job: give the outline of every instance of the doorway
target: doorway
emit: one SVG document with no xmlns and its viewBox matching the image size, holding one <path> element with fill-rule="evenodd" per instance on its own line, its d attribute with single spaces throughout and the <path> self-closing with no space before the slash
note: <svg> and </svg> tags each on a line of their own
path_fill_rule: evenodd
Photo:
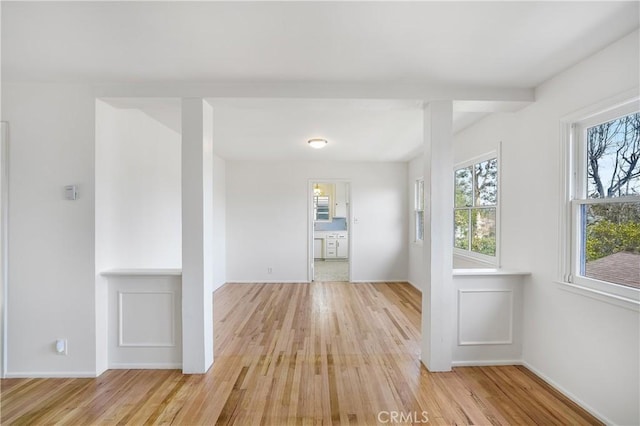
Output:
<svg viewBox="0 0 640 426">
<path fill-rule="evenodd" d="M 351 209 L 350 194 L 350 182 L 345 180 L 315 179 L 309 182 L 309 203 L 310 207 L 309 228 L 310 241 L 309 248 L 309 281 L 328 282 L 349 282 L 351 274 L 351 260 L 352 240 L 350 230 L 350 213 Z"/>
</svg>

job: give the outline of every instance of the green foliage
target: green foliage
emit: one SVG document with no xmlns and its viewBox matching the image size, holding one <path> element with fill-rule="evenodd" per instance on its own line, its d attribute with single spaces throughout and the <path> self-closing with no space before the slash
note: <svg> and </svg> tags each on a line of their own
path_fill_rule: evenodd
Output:
<svg viewBox="0 0 640 426">
<path fill-rule="evenodd" d="M 455 171 L 455 207 L 469 207 L 473 205 L 472 172 L 471 166 L 466 168 L 460 169 Z"/>
<path fill-rule="evenodd" d="M 636 253 L 640 253 L 640 222 L 636 221 L 627 221 L 619 223 L 613 222 L 607 219 L 603 219 L 587 225 L 586 248 L 587 261 L 595 260 L 622 251 L 628 251 Z"/>
<path fill-rule="evenodd" d="M 490 256 L 495 256 L 496 252 L 496 208 L 482 208 L 480 209 L 473 209 L 471 213 L 472 227 L 472 238 L 471 249 L 472 251 Z"/>
<path fill-rule="evenodd" d="M 468 250 L 469 228 L 469 210 L 465 209 L 461 210 L 455 210 L 454 215 L 454 246 L 461 249 Z"/>
<path fill-rule="evenodd" d="M 474 238 L 472 242 L 472 251 L 475 252 L 480 253 L 491 256 L 496 256 L 496 239 L 494 234 L 493 236 Z"/>
</svg>

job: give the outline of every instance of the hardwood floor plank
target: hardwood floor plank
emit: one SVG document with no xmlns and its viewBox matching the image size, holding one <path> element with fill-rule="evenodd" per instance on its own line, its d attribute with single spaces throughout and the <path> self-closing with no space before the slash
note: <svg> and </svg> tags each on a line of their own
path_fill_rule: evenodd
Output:
<svg viewBox="0 0 640 426">
<path fill-rule="evenodd" d="M 425 412 L 431 425 L 458 424 L 495 425 L 520 424 L 600 424 L 597 420 L 522 366 L 456 368 L 447 373 L 429 373 L 420 362 L 421 294 L 407 283 L 350 283 L 257 284 L 226 284 L 214 296 L 215 364 L 206 375 L 183 375 L 177 370 L 112 370 L 95 379 L 2 379 L 1 424 L 138 425 L 144 424 L 207 425 L 374 425 L 389 419 L 392 413 L 403 414 L 403 425 L 420 420 Z"/>
</svg>

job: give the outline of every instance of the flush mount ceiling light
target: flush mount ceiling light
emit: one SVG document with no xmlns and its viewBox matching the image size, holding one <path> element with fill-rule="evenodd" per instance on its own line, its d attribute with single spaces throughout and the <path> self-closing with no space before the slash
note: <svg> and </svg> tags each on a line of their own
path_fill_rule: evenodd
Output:
<svg viewBox="0 0 640 426">
<path fill-rule="evenodd" d="M 310 146 L 315 149 L 320 149 L 326 146 L 328 142 L 327 141 L 326 139 L 316 138 L 308 140 L 309 147 Z"/>
</svg>

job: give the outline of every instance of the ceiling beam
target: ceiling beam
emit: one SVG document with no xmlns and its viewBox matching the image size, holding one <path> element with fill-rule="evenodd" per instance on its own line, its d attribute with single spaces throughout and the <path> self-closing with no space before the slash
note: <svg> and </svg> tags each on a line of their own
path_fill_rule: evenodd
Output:
<svg viewBox="0 0 640 426">
<path fill-rule="evenodd" d="M 119 84 L 94 86 L 95 97 L 174 97 L 235 98 L 289 98 L 312 99 L 412 99 L 425 101 L 442 100 L 480 101 L 490 103 L 497 102 L 532 103 L 535 99 L 534 88 L 524 88 L 486 87 L 457 85 L 429 85 L 414 83 L 337 83 L 333 82 L 317 83 L 293 83 L 289 82 L 245 83 L 232 82 L 200 83 L 167 83 L 150 84 Z"/>
</svg>

